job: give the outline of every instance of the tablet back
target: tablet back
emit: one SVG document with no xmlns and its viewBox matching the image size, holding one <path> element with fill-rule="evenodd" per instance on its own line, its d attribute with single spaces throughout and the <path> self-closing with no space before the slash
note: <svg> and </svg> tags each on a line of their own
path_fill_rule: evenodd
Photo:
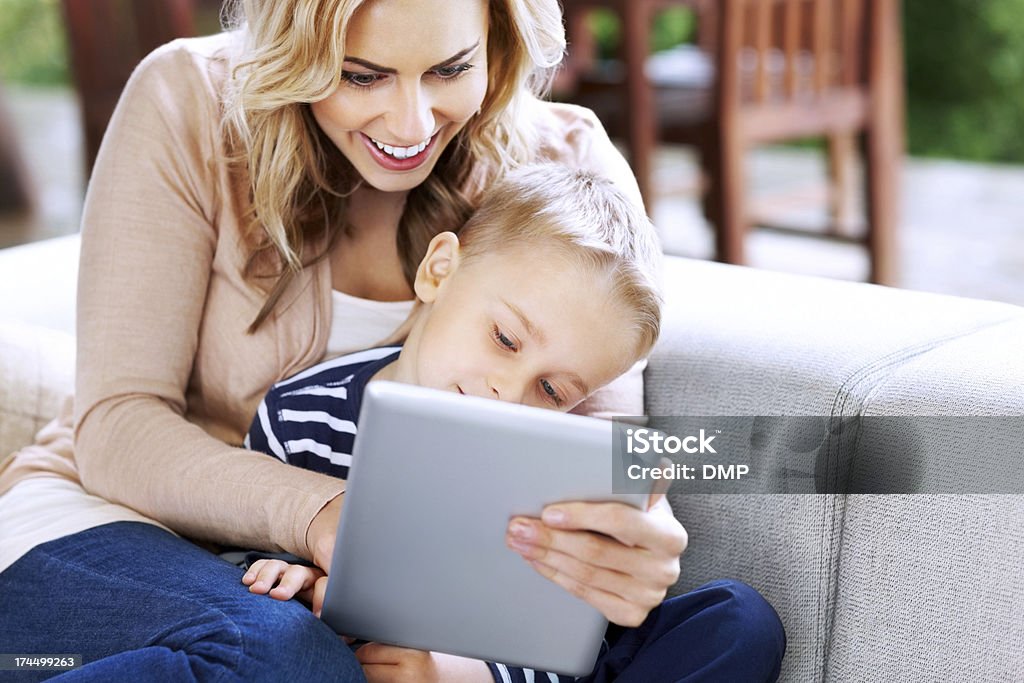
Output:
<svg viewBox="0 0 1024 683">
<path fill-rule="evenodd" d="M 612 495 L 612 426 L 610 422 L 410 386 L 381 381 L 370 383 L 364 396 L 353 460 L 321 618 L 337 632 L 361 639 L 459 655 L 569 675 L 585 675 L 592 670 L 607 624 L 600 612 L 543 577 L 503 543 L 509 518 L 515 515 L 539 516 L 545 504 L 573 500 L 608 500 L 643 505 L 645 494 Z"/>
</svg>

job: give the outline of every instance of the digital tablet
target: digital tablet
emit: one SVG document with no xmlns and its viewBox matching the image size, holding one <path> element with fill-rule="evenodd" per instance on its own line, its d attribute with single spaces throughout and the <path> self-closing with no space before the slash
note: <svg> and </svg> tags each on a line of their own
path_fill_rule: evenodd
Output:
<svg viewBox="0 0 1024 683">
<path fill-rule="evenodd" d="M 606 421 L 384 381 L 370 382 L 364 394 L 350 474 L 321 618 L 338 633 L 366 640 L 578 676 L 591 673 L 608 623 L 597 610 L 537 573 L 523 558 L 504 545 L 508 520 L 517 514 L 539 517 L 546 504 L 577 500 L 622 502 L 639 507 L 646 504 L 647 493 L 613 494 L 612 424 Z"/>
</svg>

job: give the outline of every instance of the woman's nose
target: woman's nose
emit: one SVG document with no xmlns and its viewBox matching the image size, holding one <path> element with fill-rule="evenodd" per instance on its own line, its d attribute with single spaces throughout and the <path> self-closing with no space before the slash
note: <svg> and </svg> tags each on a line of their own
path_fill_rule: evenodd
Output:
<svg viewBox="0 0 1024 683">
<path fill-rule="evenodd" d="M 432 100 L 419 83 L 396 89 L 396 96 L 392 101 L 387 117 L 389 133 L 393 138 L 387 142 L 396 145 L 416 145 L 426 140 L 434 133 L 435 121 Z"/>
</svg>

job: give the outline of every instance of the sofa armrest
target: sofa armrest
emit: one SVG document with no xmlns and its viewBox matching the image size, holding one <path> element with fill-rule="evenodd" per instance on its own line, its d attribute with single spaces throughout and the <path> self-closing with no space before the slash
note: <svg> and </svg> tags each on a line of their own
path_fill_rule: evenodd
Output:
<svg viewBox="0 0 1024 683">
<path fill-rule="evenodd" d="M 74 334 L 78 262 L 80 239 L 78 233 L 8 248 L 0 249 L 0 321 L 14 320 Z"/>
<path fill-rule="evenodd" d="M 66 332 L 8 320 L 0 320 L 0 460 L 32 442 L 35 433 L 56 416 L 63 400 L 74 392 L 75 338 Z"/>
</svg>

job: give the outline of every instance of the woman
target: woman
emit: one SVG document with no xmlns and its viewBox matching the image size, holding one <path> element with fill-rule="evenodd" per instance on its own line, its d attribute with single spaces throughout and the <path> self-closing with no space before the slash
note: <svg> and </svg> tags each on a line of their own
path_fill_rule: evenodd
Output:
<svg viewBox="0 0 1024 683">
<path fill-rule="evenodd" d="M 464 221 L 488 182 L 519 163 L 545 157 L 606 174 L 640 202 L 628 168 L 589 112 L 542 103 L 534 96 L 565 47 L 555 0 L 447 0 L 443 3 L 388 0 L 246 0 L 240 31 L 166 45 L 145 60 L 127 86 L 96 161 L 83 218 L 74 434 L 67 415 L 40 434 L 40 443 L 17 454 L 0 473 L 0 519 L 24 522 L 0 556 L 0 587 L 10 608 L 0 618 L 0 640 L 10 652 L 78 652 L 91 664 L 73 673 L 82 679 L 162 674 L 173 680 L 229 675 L 243 679 L 375 680 L 478 679 L 482 663 L 379 647 L 362 669 L 350 651 L 303 607 L 248 595 L 238 570 L 167 530 L 203 542 L 287 550 L 328 569 L 345 483 L 237 448 L 260 398 L 270 384 L 325 357 L 376 344 L 394 333 L 412 305 L 411 277 L 429 238 Z M 648 513 L 594 503 L 569 506 L 566 520 L 535 525 L 527 542 L 542 574 L 575 592 L 643 642 L 654 633 L 673 632 L 690 644 L 684 653 L 660 652 L 683 675 L 770 677 L 781 659 L 781 632 L 770 606 L 739 583 L 706 588 L 690 604 L 690 612 L 672 623 L 656 608 L 675 579 L 686 536 L 663 500 Z M 588 411 L 638 415 L 643 406 L 638 369 L 589 404 Z M 606 678 L 629 664 L 608 664 Z"/>
</svg>

